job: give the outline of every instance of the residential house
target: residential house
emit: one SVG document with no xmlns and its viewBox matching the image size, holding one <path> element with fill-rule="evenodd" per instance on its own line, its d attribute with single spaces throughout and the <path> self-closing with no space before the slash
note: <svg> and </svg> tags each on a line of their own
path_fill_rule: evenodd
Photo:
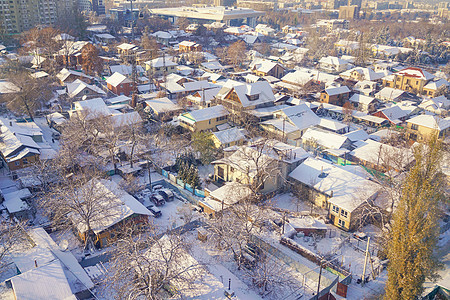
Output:
<svg viewBox="0 0 450 300">
<path fill-rule="evenodd" d="M 172 33 L 163 31 L 158 31 L 152 34 L 156 39 L 157 41 L 158 42 L 166 46 L 173 45 L 177 42 L 177 40 L 175 36 Z"/>
<path fill-rule="evenodd" d="M 91 85 L 84 82 L 77 78 L 74 82 L 70 83 L 66 83 L 66 86 L 67 96 L 72 99 L 79 99 L 83 98 L 86 99 L 93 98 L 102 97 L 106 96 L 106 93 L 100 88 L 95 85 Z"/>
<path fill-rule="evenodd" d="M 12 260 L 16 268 L 17 274 L 10 279 L 13 299 L 91 299 L 93 296 L 90 290 L 94 288 L 94 284 L 86 272 L 80 265 L 74 255 L 69 251 L 61 251 L 61 247 L 57 245 L 43 228 L 38 227 L 27 230 L 27 238 L 31 247 L 18 252 L 13 255 Z"/>
<path fill-rule="evenodd" d="M 128 43 L 122 43 L 116 47 L 119 55 L 121 57 L 125 57 L 131 54 L 134 54 L 138 48 L 136 45 Z"/>
<path fill-rule="evenodd" d="M 1 198 L 0 202 L 6 209 L 8 213 L 11 218 L 16 218 L 23 221 L 28 220 L 31 216 L 31 209 L 27 202 L 32 196 L 28 188 L 24 188 L 24 189 L 12 191 L 1 191 Z"/>
<path fill-rule="evenodd" d="M 188 41 L 183 41 L 179 43 L 179 52 L 182 53 L 194 52 L 198 52 L 202 51 L 202 46 L 194 42 Z"/>
<path fill-rule="evenodd" d="M 447 112 L 450 108 L 450 100 L 444 96 L 443 95 L 441 96 L 430 99 L 424 99 L 420 105 L 419 104 L 419 108 L 426 110 L 435 114 L 441 115 L 447 113 Z"/>
<path fill-rule="evenodd" d="M 407 126 L 407 133 L 410 140 L 415 141 L 419 141 L 430 137 L 434 135 L 438 135 L 438 137 L 445 139 L 449 135 L 450 129 L 450 117 L 443 118 L 438 116 L 428 115 L 419 115 L 406 120 Z"/>
<path fill-rule="evenodd" d="M 211 138 L 213 141 L 216 148 L 227 148 L 233 146 L 242 146 L 245 140 L 245 136 L 242 129 L 240 129 L 236 127 L 231 128 L 214 132 Z"/>
<path fill-rule="evenodd" d="M 341 122 L 332 119 L 324 118 L 320 118 L 319 123 L 315 126 L 318 128 L 326 130 L 332 132 L 340 134 L 344 134 L 348 132 L 350 128 L 350 126 Z"/>
<path fill-rule="evenodd" d="M 274 62 L 269 60 L 257 58 L 250 63 L 249 68 L 252 72 L 253 72 L 258 76 L 262 77 L 263 76 L 272 76 L 276 78 L 280 78 L 284 76 L 286 69 L 283 65 L 277 62 Z"/>
<path fill-rule="evenodd" d="M 324 57 L 319 60 L 319 64 L 320 68 L 330 73 L 340 73 L 348 69 L 349 64 L 348 62 L 337 57 L 331 56 L 327 56 L 329 57 Z"/>
<path fill-rule="evenodd" d="M 105 216 L 96 218 L 90 224 L 92 232 L 95 236 L 95 247 L 102 248 L 110 244 L 123 229 L 128 226 L 146 226 L 150 217 L 155 216 L 147 208 L 136 199 L 125 191 L 120 188 L 118 184 L 113 181 L 103 179 L 97 180 L 92 179 L 87 185 L 91 185 L 90 189 L 100 198 L 97 205 L 104 208 L 105 212 Z M 85 242 L 89 234 L 87 226 L 84 221 L 72 215 L 72 220 L 78 232 L 80 239 Z"/>
<path fill-rule="evenodd" d="M 166 97 L 162 98 L 159 98 L 145 101 L 146 107 L 154 117 L 160 120 L 165 121 L 172 120 L 173 116 L 177 115 L 182 112 L 183 108 L 176 104 Z"/>
<path fill-rule="evenodd" d="M 125 76 L 120 73 L 116 72 L 107 79 L 106 81 L 108 89 L 114 93 L 114 94 L 119 95 L 131 96 L 133 92 L 134 85 L 132 80 Z"/>
<path fill-rule="evenodd" d="M 405 91 L 409 91 L 413 93 L 418 93 L 422 94 L 424 92 L 424 88 L 435 76 L 424 70 L 420 68 L 413 67 L 409 67 L 396 72 L 389 76 L 383 78 L 383 85 L 386 87 L 390 87 L 398 89 Z"/>
<path fill-rule="evenodd" d="M 375 98 L 379 99 L 380 101 L 387 102 L 397 102 L 406 99 L 410 99 L 411 97 L 409 93 L 405 91 L 398 89 L 390 87 L 385 87 L 377 93 L 375 94 Z"/>
<path fill-rule="evenodd" d="M 349 98 L 349 102 L 353 105 L 354 108 L 360 111 L 367 113 L 371 113 L 375 111 L 378 105 L 378 101 L 375 98 L 355 93 Z"/>
<path fill-rule="evenodd" d="M 380 186 L 372 181 L 365 179 L 369 176 L 362 176 L 343 167 L 332 164 L 324 160 L 310 157 L 303 162 L 294 170 L 289 174 L 289 178 L 293 185 L 300 189 L 306 189 L 310 191 L 310 195 L 309 200 L 319 207 L 325 208 L 328 212 L 328 217 L 332 224 L 346 231 L 355 229 L 357 226 L 364 225 L 359 222 L 365 206 L 369 203 L 373 204 L 379 193 Z"/>
<path fill-rule="evenodd" d="M 394 106 L 383 108 L 371 114 L 374 116 L 379 117 L 385 119 L 389 121 L 391 125 L 399 125 L 405 121 L 408 116 L 408 111 L 402 110 L 399 106 L 395 105 L 392 105 Z"/>
<path fill-rule="evenodd" d="M 174 62 L 173 62 L 171 57 L 159 57 L 152 60 L 145 62 L 147 73 L 148 71 L 151 75 L 156 77 L 170 74 L 172 73 L 176 73 L 178 64 Z"/>
<path fill-rule="evenodd" d="M 109 66 L 109 68 L 110 74 L 119 73 L 126 76 L 132 76 L 132 66 L 130 65 L 126 65 L 120 64 L 118 65 L 113 65 Z M 145 75 L 145 71 L 143 67 L 139 65 L 136 65 L 136 73 L 138 77 L 141 77 Z"/>
<path fill-rule="evenodd" d="M 441 89 L 445 88 L 449 88 L 450 85 L 448 81 L 442 78 L 435 81 L 431 81 L 423 87 L 423 94 L 429 97 L 435 97 L 436 93 Z"/>
<path fill-rule="evenodd" d="M 367 96 L 373 96 L 375 92 L 377 89 L 377 84 L 376 82 L 363 80 L 364 81 L 358 81 L 353 88 L 353 91 L 358 93 L 363 94 Z"/>
<path fill-rule="evenodd" d="M 356 148 L 347 155 L 348 159 L 369 169 L 384 173 L 389 176 L 393 176 L 406 170 L 410 166 L 413 161 L 413 155 L 411 150 L 404 148 L 399 148 L 378 142 L 371 139 L 368 139 L 364 141 L 360 141 L 355 143 Z"/>
<path fill-rule="evenodd" d="M 202 90 L 200 90 L 191 95 L 189 95 L 185 98 L 190 101 L 190 105 L 191 104 L 197 105 L 199 108 L 203 108 L 210 107 L 212 101 L 216 96 L 221 89 L 221 87 L 216 87 L 218 88 L 213 88 Z"/>
<path fill-rule="evenodd" d="M 339 87 L 331 87 L 326 89 L 321 92 L 320 97 L 320 102 L 342 106 L 343 104 L 349 100 L 350 89 L 346 86 L 341 86 Z"/>
<path fill-rule="evenodd" d="M 245 200 L 251 197 L 252 193 L 251 189 L 247 186 L 241 183 L 232 181 L 234 182 L 225 182 L 225 184 L 217 189 L 213 191 L 207 192 L 206 197 L 198 202 L 198 204 L 201 208 L 203 212 L 211 218 L 217 217 L 223 210 L 225 210 L 241 201 Z"/>
<path fill-rule="evenodd" d="M 340 77 L 351 80 L 358 81 L 375 81 L 373 82 L 381 81 L 382 78 L 386 76 L 386 74 L 382 72 L 377 73 L 370 68 L 369 68 L 356 67 L 349 70 L 347 70 L 339 74 Z"/>
<path fill-rule="evenodd" d="M 13 171 L 27 167 L 36 162 L 39 161 L 41 147 L 37 144 L 35 139 L 25 132 L 17 131 L 13 120 L 0 120 L 0 151 L 2 163 L 8 170 Z M 42 132 L 41 137 L 42 139 Z"/>
<path fill-rule="evenodd" d="M 290 172 L 309 156 L 307 152 L 301 148 L 289 145 L 273 140 L 261 140 L 247 146 L 242 146 L 230 154 L 228 153 L 224 158 L 211 162 L 214 166 L 214 180 L 219 183 L 228 182 L 238 182 L 247 185 L 252 185 L 254 189 L 264 194 L 275 192 L 285 184 L 285 180 Z"/>
<path fill-rule="evenodd" d="M 70 70 L 63 68 L 56 76 L 59 80 L 62 85 L 73 82 L 78 79 L 85 82 L 89 84 L 92 84 L 94 79 L 92 76 L 87 75 L 82 72 L 78 71 Z"/>
<path fill-rule="evenodd" d="M 179 116 L 180 126 L 192 132 L 211 131 L 217 131 L 217 126 L 228 122 L 229 112 L 221 105 L 217 105 L 206 108 L 185 113 Z"/>
<path fill-rule="evenodd" d="M 243 83 L 231 80 L 228 80 L 216 96 L 216 101 L 228 109 L 232 115 L 233 119 L 237 122 L 239 122 L 238 118 L 244 112 L 265 107 L 274 106 L 275 97 L 272 89 L 270 85 L 267 81 L 261 81 L 250 84 Z"/>
<path fill-rule="evenodd" d="M 262 35 L 272 37 L 275 35 L 276 31 L 276 30 L 265 24 L 258 24 L 255 28 L 255 32 L 261 33 Z"/>
<path fill-rule="evenodd" d="M 81 53 L 83 48 L 91 42 L 83 41 L 77 41 L 65 40 L 61 48 L 56 54 L 56 59 L 66 66 L 76 68 L 81 66 L 82 62 L 82 57 Z"/>
<path fill-rule="evenodd" d="M 349 149 L 351 145 L 351 141 L 345 136 L 332 132 L 331 131 L 313 127 L 306 130 L 302 137 L 302 145 L 306 150 L 319 151 L 327 149 L 339 150 L 340 149 Z"/>
</svg>

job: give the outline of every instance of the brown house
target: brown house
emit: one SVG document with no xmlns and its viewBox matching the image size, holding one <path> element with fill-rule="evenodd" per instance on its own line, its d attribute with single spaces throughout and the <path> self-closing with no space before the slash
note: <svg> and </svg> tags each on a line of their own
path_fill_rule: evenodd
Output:
<svg viewBox="0 0 450 300">
<path fill-rule="evenodd" d="M 320 102 L 332 104 L 341 106 L 346 102 L 349 100 L 349 96 L 350 92 L 349 88 L 346 86 L 342 86 L 340 87 L 336 87 L 328 88 L 322 91 L 320 97 Z"/>
<path fill-rule="evenodd" d="M 110 76 L 106 81 L 108 89 L 117 95 L 122 95 L 129 96 L 132 94 L 133 88 L 133 82 L 128 78 L 126 76 L 117 72 Z"/>
</svg>

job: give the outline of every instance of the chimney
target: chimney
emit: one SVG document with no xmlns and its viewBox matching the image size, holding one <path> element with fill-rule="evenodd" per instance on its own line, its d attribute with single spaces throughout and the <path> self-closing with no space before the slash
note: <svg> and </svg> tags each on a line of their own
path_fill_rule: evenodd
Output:
<svg viewBox="0 0 450 300">
<path fill-rule="evenodd" d="M 35 265 L 35 268 L 38 268 L 37 260 L 34 261 Z"/>
<path fill-rule="evenodd" d="M 10 126 L 14 125 L 12 123 L 12 121 L 9 122 Z"/>
</svg>

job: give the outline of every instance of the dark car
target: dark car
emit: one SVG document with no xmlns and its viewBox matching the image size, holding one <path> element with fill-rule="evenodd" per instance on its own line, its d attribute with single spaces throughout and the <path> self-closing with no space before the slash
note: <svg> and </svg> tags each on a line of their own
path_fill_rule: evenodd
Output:
<svg viewBox="0 0 450 300">
<path fill-rule="evenodd" d="M 159 194 L 155 194 L 151 196 L 151 200 L 156 206 L 160 206 L 165 204 L 165 201 L 163 197 Z"/>
<path fill-rule="evenodd" d="M 150 206 L 152 207 L 148 207 L 148 208 L 153 214 L 156 218 L 158 218 L 162 216 L 162 214 L 161 210 L 154 206 Z"/>
<path fill-rule="evenodd" d="M 163 197 L 166 202 L 173 201 L 174 199 L 174 194 L 171 190 L 167 189 L 161 189 L 157 191 Z"/>
</svg>

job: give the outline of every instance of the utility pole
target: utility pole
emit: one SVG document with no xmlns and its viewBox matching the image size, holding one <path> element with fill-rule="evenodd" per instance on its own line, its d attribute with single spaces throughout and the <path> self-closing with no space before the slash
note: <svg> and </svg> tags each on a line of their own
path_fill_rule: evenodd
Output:
<svg viewBox="0 0 450 300">
<path fill-rule="evenodd" d="M 136 54 L 136 49 L 132 50 L 133 52 L 131 56 L 132 76 L 133 88 L 131 105 L 134 109 L 135 108 L 137 104 L 137 73 L 136 62 L 136 58 L 137 52 Z M 131 43 L 135 42 L 134 41 L 134 20 L 133 1 L 135 0 L 127 0 L 130 2 L 131 16 Z"/>
<path fill-rule="evenodd" d="M 322 266 L 323 262 L 321 259 L 320 264 L 320 268 L 318 281 L 317 294 L 317 299 L 319 299 L 320 285 L 322 271 L 323 265 Z"/>
<path fill-rule="evenodd" d="M 367 262 L 369 249 L 370 237 L 368 237 L 367 245 L 366 248 L 365 259 L 363 271 L 361 285 L 364 286 L 365 280 L 365 275 Z"/>
</svg>

